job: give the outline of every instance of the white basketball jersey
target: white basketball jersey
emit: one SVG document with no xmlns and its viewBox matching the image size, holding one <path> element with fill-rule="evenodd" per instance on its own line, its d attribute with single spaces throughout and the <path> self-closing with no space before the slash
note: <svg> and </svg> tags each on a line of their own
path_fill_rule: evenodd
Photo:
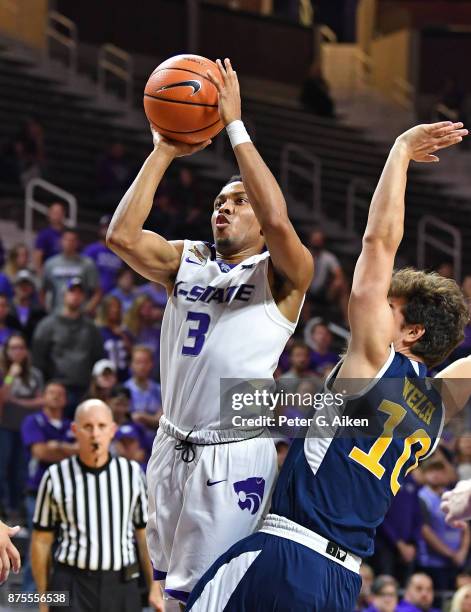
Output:
<svg viewBox="0 0 471 612">
<path fill-rule="evenodd" d="M 168 301 L 162 323 L 160 356 L 163 409 L 164 414 L 170 423 L 185 431 L 211 430 L 220 429 L 220 379 L 271 379 L 283 348 L 297 326 L 281 314 L 272 298 L 267 275 L 269 259 L 269 252 L 252 256 L 231 269 L 223 264 L 229 271 L 223 272 L 216 260 L 214 248 L 204 243 L 185 240 L 180 267 L 176 279 L 173 292 Z"/>
</svg>

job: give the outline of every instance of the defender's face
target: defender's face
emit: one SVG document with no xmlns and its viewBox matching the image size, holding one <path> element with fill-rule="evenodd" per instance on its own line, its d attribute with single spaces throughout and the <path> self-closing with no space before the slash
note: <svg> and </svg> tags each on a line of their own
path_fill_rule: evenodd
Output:
<svg viewBox="0 0 471 612">
<path fill-rule="evenodd" d="M 244 188 L 243 183 L 239 181 L 225 186 L 216 198 L 211 223 L 215 242 L 218 249 L 237 251 L 246 247 L 256 245 L 261 239 L 261 229 Z"/>
</svg>

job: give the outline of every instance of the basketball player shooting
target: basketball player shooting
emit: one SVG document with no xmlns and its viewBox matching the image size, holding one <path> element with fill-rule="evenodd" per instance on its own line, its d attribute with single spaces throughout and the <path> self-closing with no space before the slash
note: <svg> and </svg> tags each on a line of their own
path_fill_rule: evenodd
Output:
<svg viewBox="0 0 471 612">
<path fill-rule="evenodd" d="M 436 274 L 409 269 L 393 272 L 394 260 L 403 236 L 407 174 L 410 161 L 437 162 L 436 151 L 459 143 L 467 133 L 461 123 L 444 122 L 415 127 L 401 135 L 393 145 L 371 203 L 361 252 L 355 268 L 349 307 L 351 337 L 346 355 L 327 380 L 326 390 L 343 394 L 343 403 L 327 430 L 318 427 L 315 418 L 306 438 L 293 441 L 274 490 L 272 505 L 261 530 L 236 544 L 223 555 L 200 580 L 188 600 L 187 610 L 198 612 L 280 612 L 290 609 L 299 612 L 352 612 L 362 583 L 359 571 L 362 558 L 373 555 L 375 533 L 406 475 L 435 450 L 444 424 L 462 407 L 470 392 L 471 358 L 451 365 L 439 374 L 441 379 L 432 385 L 425 379 L 427 368 L 441 363 L 462 340 L 469 313 L 457 283 Z M 366 415 L 368 423 L 356 428 L 334 420 L 343 415 Z M 453 379 L 464 376 L 468 376 L 467 384 L 454 388 Z"/>
<path fill-rule="evenodd" d="M 167 140 L 153 131 L 154 148 L 115 212 L 108 231 L 107 244 L 142 276 L 165 286 L 168 296 L 161 333 L 161 372 L 163 412 L 147 471 L 149 498 L 148 544 L 156 579 L 165 580 L 166 593 L 184 603 L 197 581 L 216 558 L 235 542 L 255 530 L 268 509 L 276 471 L 276 454 L 273 441 L 263 429 L 220 430 L 220 379 L 271 379 L 286 342 L 295 329 L 304 296 L 313 274 L 313 261 L 309 252 L 301 243 L 288 217 L 286 204 L 279 186 L 252 143 L 241 120 L 241 103 L 237 75 L 227 59 L 217 62 L 220 74 L 206 74 L 218 90 L 220 116 L 230 137 L 241 175 L 230 180 L 215 197 L 211 221 L 215 245 L 187 240 L 169 241 L 152 231 L 142 230 L 151 209 L 155 192 L 166 170 L 175 158 L 192 154 L 207 146 L 209 142 L 194 146 Z"/>
</svg>

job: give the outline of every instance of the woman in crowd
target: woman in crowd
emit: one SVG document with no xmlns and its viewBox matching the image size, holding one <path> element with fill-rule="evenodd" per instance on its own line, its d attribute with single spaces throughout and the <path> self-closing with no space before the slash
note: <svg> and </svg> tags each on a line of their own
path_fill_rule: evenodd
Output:
<svg viewBox="0 0 471 612">
<path fill-rule="evenodd" d="M 155 325 L 154 314 L 154 305 L 151 299 L 146 295 L 139 295 L 134 301 L 132 306 L 126 314 L 124 319 L 126 330 L 130 337 L 133 345 L 141 345 L 146 346 L 152 351 L 153 363 L 154 364 L 153 373 L 155 377 L 159 378 L 160 344 L 160 328 Z"/>
<path fill-rule="evenodd" d="M 23 269 L 27 269 L 29 267 L 30 259 L 30 252 L 27 246 L 21 242 L 12 247 L 8 253 L 7 259 L 4 270 L 9 279 L 13 283 L 18 272 Z"/>
<path fill-rule="evenodd" d="M 124 382 L 129 376 L 129 370 L 130 354 L 132 347 L 132 341 L 129 335 L 126 333 L 122 324 L 122 306 L 121 302 L 117 297 L 109 295 L 102 302 L 96 322 L 102 335 L 107 358 L 114 363 L 119 381 Z"/>
<path fill-rule="evenodd" d="M 20 431 L 22 422 L 25 416 L 39 409 L 43 403 L 43 378 L 41 372 L 32 366 L 30 356 L 26 342 L 21 335 L 15 333 L 8 338 L 3 348 L 1 368 L 3 379 L 3 384 L 0 390 L 0 403 L 2 407 L 0 415 L 0 500 L 6 511 L 10 514 L 10 518 L 16 518 L 20 510 L 20 502 L 25 476 L 25 463 Z"/>
</svg>

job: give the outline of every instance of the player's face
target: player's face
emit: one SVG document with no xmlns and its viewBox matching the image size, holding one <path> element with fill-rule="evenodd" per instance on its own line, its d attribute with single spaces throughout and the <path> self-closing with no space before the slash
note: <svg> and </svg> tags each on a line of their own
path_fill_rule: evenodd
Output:
<svg viewBox="0 0 471 612">
<path fill-rule="evenodd" d="M 402 297 L 389 297 L 388 300 L 393 315 L 394 323 L 394 330 L 393 343 L 396 350 L 399 350 L 405 346 L 411 346 L 423 335 L 424 331 L 423 326 L 406 324 L 403 312 L 403 309 L 406 304 L 406 299 Z"/>
<path fill-rule="evenodd" d="M 225 186 L 216 198 L 211 222 L 216 248 L 223 253 L 235 253 L 245 248 L 259 245 L 263 247 L 263 239 L 261 235 L 261 229 L 247 195 L 242 182 L 234 182 Z"/>
</svg>

